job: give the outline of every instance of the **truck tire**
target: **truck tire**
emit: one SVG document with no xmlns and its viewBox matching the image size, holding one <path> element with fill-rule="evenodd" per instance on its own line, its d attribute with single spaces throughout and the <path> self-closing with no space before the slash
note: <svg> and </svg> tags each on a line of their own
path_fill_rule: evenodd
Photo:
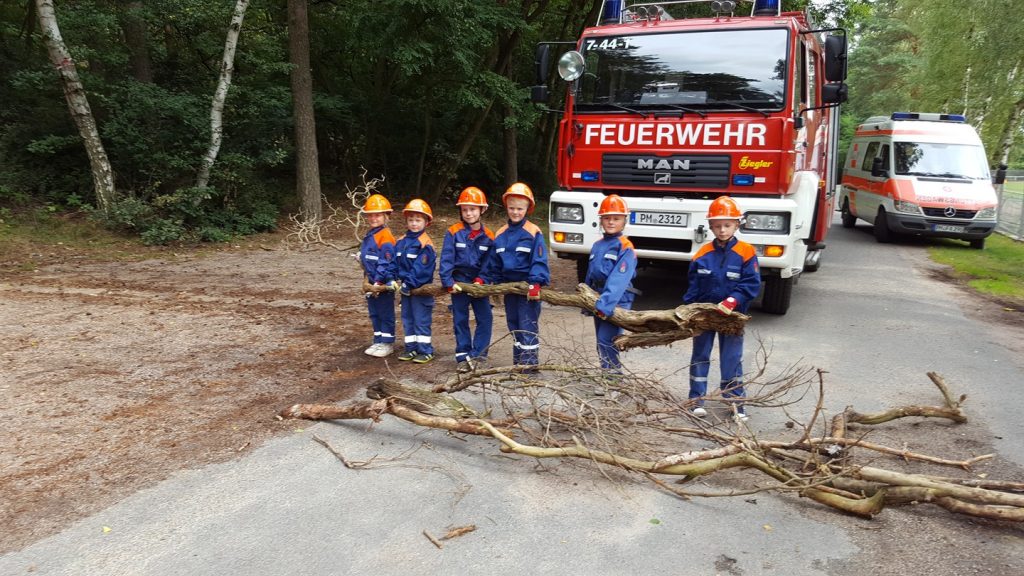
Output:
<svg viewBox="0 0 1024 576">
<path fill-rule="evenodd" d="M 782 315 L 786 314 L 790 305 L 792 290 L 795 278 L 783 278 L 776 276 L 771 276 L 766 278 L 761 303 L 761 310 L 766 313 L 773 314 Z"/>
<path fill-rule="evenodd" d="M 969 241 L 970 248 L 979 250 L 984 249 L 985 243 L 985 237 L 980 239 L 973 239 Z"/>
<path fill-rule="evenodd" d="M 874 235 L 878 243 L 888 243 L 893 241 L 893 234 L 888 226 L 886 213 L 884 208 L 879 207 L 874 223 Z"/>
<path fill-rule="evenodd" d="M 845 228 L 854 228 L 857 220 L 857 217 L 850 211 L 849 200 L 845 199 L 842 206 L 841 211 L 842 226 Z"/>
<path fill-rule="evenodd" d="M 575 260 L 576 266 L 576 274 L 578 283 L 583 283 L 586 277 L 589 265 L 589 260 L 586 258 L 580 258 Z"/>
</svg>

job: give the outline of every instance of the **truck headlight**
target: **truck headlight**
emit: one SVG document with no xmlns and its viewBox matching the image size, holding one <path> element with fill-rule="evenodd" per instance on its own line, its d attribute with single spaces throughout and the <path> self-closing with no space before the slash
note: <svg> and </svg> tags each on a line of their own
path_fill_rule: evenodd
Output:
<svg viewBox="0 0 1024 576">
<path fill-rule="evenodd" d="M 743 231 L 758 232 L 788 233 L 789 229 L 789 221 L 790 215 L 787 213 L 756 213 L 752 212 L 746 214 L 745 220 L 742 225 Z"/>
<path fill-rule="evenodd" d="M 995 219 L 997 215 L 997 207 L 989 207 L 981 210 L 976 214 L 976 219 L 989 220 Z"/>
<path fill-rule="evenodd" d="M 922 214 L 920 207 L 916 204 L 912 202 L 902 200 L 898 200 L 894 202 L 894 209 L 899 212 L 910 214 Z"/>
<path fill-rule="evenodd" d="M 584 222 L 583 209 L 581 205 L 566 204 L 554 203 L 551 209 L 552 217 L 552 221 L 559 222 L 582 224 Z"/>
</svg>

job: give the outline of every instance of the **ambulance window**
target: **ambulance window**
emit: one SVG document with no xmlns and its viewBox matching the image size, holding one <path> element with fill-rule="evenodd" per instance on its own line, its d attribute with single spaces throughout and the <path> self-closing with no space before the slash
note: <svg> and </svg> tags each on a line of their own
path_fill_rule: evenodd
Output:
<svg viewBox="0 0 1024 576">
<path fill-rule="evenodd" d="M 890 169 L 890 147 L 887 143 L 881 147 L 880 155 L 882 159 L 882 167 L 885 171 Z"/>
<path fill-rule="evenodd" d="M 863 170 L 871 170 L 872 160 L 877 156 L 880 143 L 876 141 L 868 144 L 866 148 L 865 155 L 861 165 Z"/>
</svg>

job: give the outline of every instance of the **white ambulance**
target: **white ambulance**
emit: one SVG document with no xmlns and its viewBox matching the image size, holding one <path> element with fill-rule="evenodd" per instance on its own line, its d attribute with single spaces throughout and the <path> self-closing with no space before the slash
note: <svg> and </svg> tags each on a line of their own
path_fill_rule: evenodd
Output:
<svg viewBox="0 0 1024 576">
<path fill-rule="evenodd" d="M 890 242 L 895 234 L 934 236 L 967 240 L 972 248 L 983 249 L 985 240 L 995 229 L 998 201 L 989 173 L 985 151 L 977 133 L 962 115 L 896 112 L 889 116 L 871 117 L 857 127 L 844 167 L 839 201 L 843 227 L 852 228 L 858 218 L 874 225 L 875 238 L 880 242 Z"/>
</svg>

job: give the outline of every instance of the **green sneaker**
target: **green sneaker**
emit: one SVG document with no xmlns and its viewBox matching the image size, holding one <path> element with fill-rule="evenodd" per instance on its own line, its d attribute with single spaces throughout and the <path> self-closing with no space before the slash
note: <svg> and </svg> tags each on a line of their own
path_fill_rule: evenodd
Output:
<svg viewBox="0 0 1024 576">
<path fill-rule="evenodd" d="M 415 363 L 420 364 L 424 364 L 430 362 L 434 358 L 433 354 L 418 354 L 411 360 Z"/>
<path fill-rule="evenodd" d="M 415 352 L 407 350 L 398 355 L 397 359 L 401 361 L 408 361 L 413 360 L 418 356 Z"/>
</svg>

